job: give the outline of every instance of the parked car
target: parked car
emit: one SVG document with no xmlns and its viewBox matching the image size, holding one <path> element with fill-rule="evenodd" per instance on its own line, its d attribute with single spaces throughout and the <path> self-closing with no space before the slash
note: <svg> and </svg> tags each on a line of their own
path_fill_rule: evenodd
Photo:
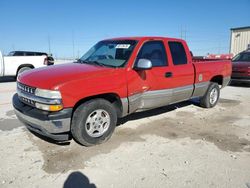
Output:
<svg viewBox="0 0 250 188">
<path fill-rule="evenodd" d="M 8 56 L 47 56 L 48 65 L 53 65 L 54 63 L 54 57 L 53 59 L 52 54 L 48 54 L 44 52 L 40 52 L 26 51 L 13 51 L 9 53 Z"/>
<path fill-rule="evenodd" d="M 46 55 L 47 57 L 48 54 L 43 52 L 39 52 L 25 51 L 12 51 L 7 55 L 10 56 L 37 56 Z"/>
<path fill-rule="evenodd" d="M 23 55 L 19 56 L 15 55 L 11 56 L 3 56 L 0 50 L 0 76 L 17 76 L 17 75 L 22 73 L 23 72 L 31 69 L 45 66 L 54 64 L 54 59 L 50 57 L 47 56 L 49 55 L 41 55 L 25 56 Z M 53 63 L 52 61 L 53 59 Z"/>
<path fill-rule="evenodd" d="M 129 38 L 120 38 L 104 40 L 98 43 L 93 47 L 81 58 L 77 62 L 37 69 L 22 74 L 18 77 L 17 92 L 13 97 L 13 104 L 17 117 L 32 131 L 60 141 L 69 139 L 70 134 L 79 143 L 86 146 L 96 145 L 106 141 L 110 138 L 116 126 L 117 119 L 139 111 L 143 111 L 199 97 L 201 106 L 207 108 L 213 107 L 217 104 L 220 93 L 220 88 L 224 87 L 229 83 L 232 69 L 230 60 L 227 60 L 199 62 L 193 63 L 190 51 L 185 41 L 178 39 L 159 37 L 131 37 Z"/>
<path fill-rule="evenodd" d="M 250 50 L 246 50 L 248 51 L 244 51 L 235 56 L 232 60 L 233 67 L 232 70 L 232 78 L 231 78 L 233 82 L 246 82 L 250 83 Z"/>
</svg>

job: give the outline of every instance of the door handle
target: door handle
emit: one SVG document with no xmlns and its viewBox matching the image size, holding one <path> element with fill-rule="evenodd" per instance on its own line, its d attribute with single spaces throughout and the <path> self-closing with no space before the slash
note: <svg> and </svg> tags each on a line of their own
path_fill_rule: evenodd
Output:
<svg viewBox="0 0 250 188">
<path fill-rule="evenodd" d="M 166 78 L 172 77 L 173 76 L 172 72 L 166 72 L 165 75 Z"/>
</svg>

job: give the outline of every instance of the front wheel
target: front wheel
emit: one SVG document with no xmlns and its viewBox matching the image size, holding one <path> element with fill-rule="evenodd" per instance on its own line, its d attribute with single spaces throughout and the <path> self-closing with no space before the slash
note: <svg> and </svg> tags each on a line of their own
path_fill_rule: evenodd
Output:
<svg viewBox="0 0 250 188">
<path fill-rule="evenodd" d="M 200 105 L 205 108 L 210 108 L 214 107 L 217 103 L 219 99 L 220 93 L 220 89 L 218 84 L 216 83 L 211 83 L 208 88 L 207 92 L 205 94 L 200 100 Z"/>
<path fill-rule="evenodd" d="M 113 105 L 109 101 L 102 99 L 93 99 L 82 104 L 74 111 L 71 127 L 71 132 L 74 139 L 79 143 L 86 146 L 90 146 L 99 144 L 104 142 L 108 140 L 111 136 L 116 126 L 117 120 L 117 114 L 115 109 Z"/>
</svg>

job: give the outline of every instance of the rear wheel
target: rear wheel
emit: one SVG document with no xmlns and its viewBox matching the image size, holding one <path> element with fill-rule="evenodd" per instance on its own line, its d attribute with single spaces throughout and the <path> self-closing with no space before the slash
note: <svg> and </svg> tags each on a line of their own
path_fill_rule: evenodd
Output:
<svg viewBox="0 0 250 188">
<path fill-rule="evenodd" d="M 205 94 L 200 100 L 200 105 L 205 108 L 210 108 L 214 107 L 217 103 L 219 99 L 220 93 L 220 89 L 218 84 L 216 83 L 211 83 L 208 88 L 207 92 Z"/>
<path fill-rule="evenodd" d="M 86 146 L 90 146 L 99 144 L 104 142 L 108 140 L 111 136 L 116 126 L 117 120 L 117 114 L 113 105 L 109 101 L 102 99 L 93 99 L 82 104 L 74 111 L 71 127 L 71 132 L 74 139 L 79 143 Z"/>
</svg>

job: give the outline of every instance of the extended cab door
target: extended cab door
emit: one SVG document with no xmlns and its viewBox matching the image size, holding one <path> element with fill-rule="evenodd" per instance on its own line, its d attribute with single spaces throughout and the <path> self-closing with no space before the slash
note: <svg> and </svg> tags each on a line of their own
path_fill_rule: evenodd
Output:
<svg viewBox="0 0 250 188">
<path fill-rule="evenodd" d="M 172 73 L 173 75 L 172 80 L 174 84 L 172 102 L 173 103 L 190 99 L 194 90 L 195 71 L 193 66 L 192 61 L 191 55 L 187 45 L 184 41 L 180 40 L 168 40 L 167 45 L 168 49 L 169 47 L 171 66 L 172 64 Z"/>
</svg>

